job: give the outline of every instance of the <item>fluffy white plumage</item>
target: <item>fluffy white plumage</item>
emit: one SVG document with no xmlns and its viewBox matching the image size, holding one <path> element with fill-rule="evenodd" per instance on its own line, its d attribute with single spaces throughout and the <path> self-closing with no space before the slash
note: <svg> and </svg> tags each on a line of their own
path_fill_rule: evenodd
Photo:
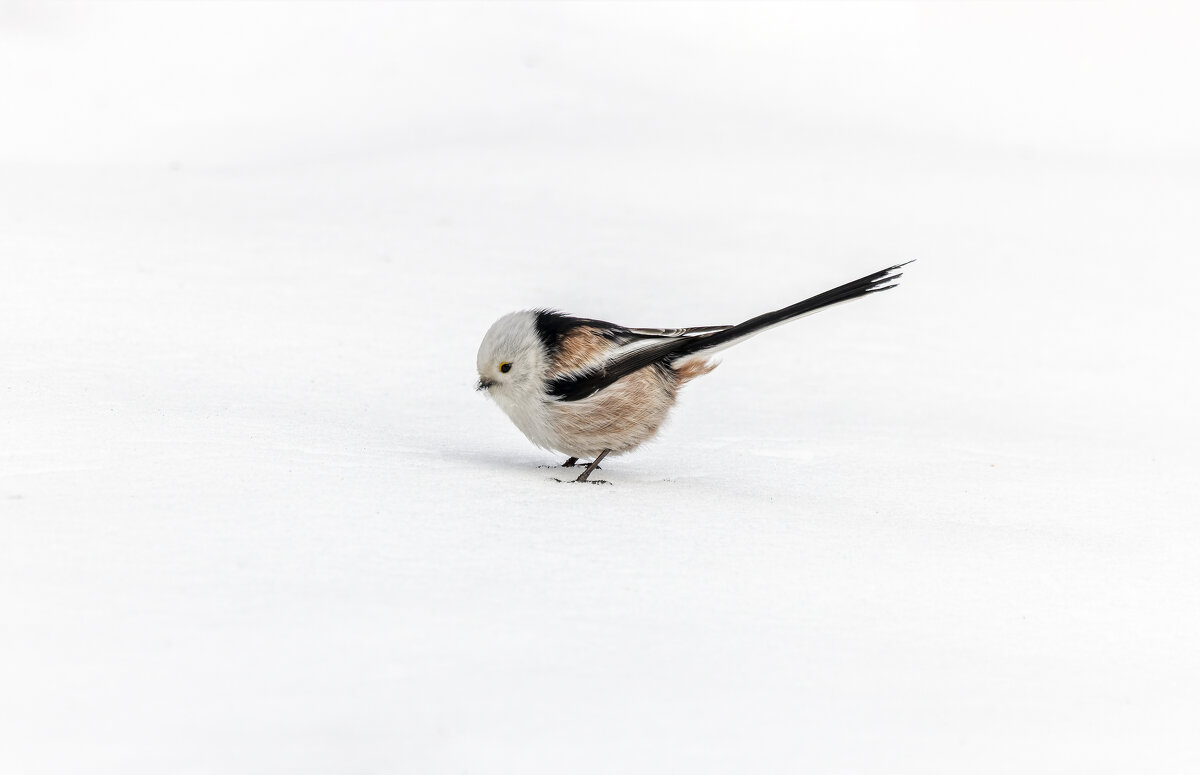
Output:
<svg viewBox="0 0 1200 775">
<path fill-rule="evenodd" d="M 569 454 L 570 450 L 562 449 L 552 429 L 545 384 L 549 375 L 550 358 L 536 332 L 533 311 L 510 313 L 500 318 L 489 328 L 478 351 L 477 366 L 481 385 L 518 428 L 537 446 Z M 503 362 L 512 365 L 507 372 L 499 371 Z"/>
<path fill-rule="evenodd" d="M 630 328 L 598 320 L 572 317 L 548 310 L 515 311 L 500 318 L 488 329 L 477 353 L 478 388 L 486 391 L 533 444 L 571 456 L 565 465 L 574 465 L 578 457 L 596 458 L 576 481 L 585 481 L 603 456 L 631 451 L 657 434 L 684 384 L 716 367 L 708 358 L 715 352 L 770 328 L 824 308 L 893 287 L 899 266 L 893 266 L 790 306 L 754 318 L 738 325 L 677 329 Z"/>
</svg>

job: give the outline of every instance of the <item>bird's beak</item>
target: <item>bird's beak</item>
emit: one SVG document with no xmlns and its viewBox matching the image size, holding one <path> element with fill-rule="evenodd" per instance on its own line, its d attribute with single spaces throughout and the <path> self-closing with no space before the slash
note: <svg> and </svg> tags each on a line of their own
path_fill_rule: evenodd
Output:
<svg viewBox="0 0 1200 775">
<path fill-rule="evenodd" d="M 477 391 L 488 390 L 494 383 L 493 381 L 485 377 L 481 377 L 478 382 L 476 388 Z"/>
</svg>

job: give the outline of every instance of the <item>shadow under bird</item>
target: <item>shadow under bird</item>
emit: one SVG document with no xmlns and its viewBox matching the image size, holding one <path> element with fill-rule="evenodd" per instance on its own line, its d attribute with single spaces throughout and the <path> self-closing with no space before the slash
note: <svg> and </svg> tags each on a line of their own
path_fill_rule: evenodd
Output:
<svg viewBox="0 0 1200 775">
<path fill-rule="evenodd" d="M 525 310 L 503 316 L 488 329 L 477 354 L 478 390 L 485 390 L 533 444 L 570 456 L 563 466 L 574 467 L 582 457 L 593 458 L 575 481 L 585 482 L 606 455 L 630 452 L 657 434 L 683 385 L 717 367 L 709 358 L 719 351 L 773 327 L 827 307 L 895 287 L 901 263 L 775 311 L 763 314 L 736 325 L 671 329 L 626 327 L 599 320 L 569 316 L 552 310 Z"/>
</svg>

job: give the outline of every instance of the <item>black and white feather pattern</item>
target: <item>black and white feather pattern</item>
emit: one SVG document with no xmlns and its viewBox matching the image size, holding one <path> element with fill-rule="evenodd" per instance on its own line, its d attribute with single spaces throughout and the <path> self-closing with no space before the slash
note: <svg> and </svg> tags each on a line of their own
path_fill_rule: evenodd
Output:
<svg viewBox="0 0 1200 775">
<path fill-rule="evenodd" d="M 570 317 L 549 311 L 539 312 L 537 323 L 539 334 L 550 349 L 565 332 L 582 324 L 594 328 L 616 343 L 629 346 L 619 348 L 605 361 L 582 371 L 561 375 L 549 381 L 546 387 L 547 394 L 561 401 L 578 401 L 594 394 L 633 372 L 656 363 L 667 365 L 689 357 L 712 354 L 767 329 L 831 306 L 892 288 L 902 274 L 898 270 L 910 261 L 871 274 L 784 308 L 763 314 L 734 326 L 714 326 L 674 329 L 624 327 L 603 321 Z"/>
</svg>

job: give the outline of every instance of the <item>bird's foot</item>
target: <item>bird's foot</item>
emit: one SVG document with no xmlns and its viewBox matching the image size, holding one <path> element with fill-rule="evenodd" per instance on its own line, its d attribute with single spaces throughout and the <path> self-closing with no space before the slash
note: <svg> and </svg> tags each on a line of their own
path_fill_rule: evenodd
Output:
<svg viewBox="0 0 1200 775">
<path fill-rule="evenodd" d="M 585 469 L 575 481 L 578 482 L 585 482 L 600 484 L 608 484 L 609 482 L 602 480 L 597 480 L 589 482 L 589 477 L 592 472 L 598 468 L 601 461 L 612 449 L 604 449 L 593 461 L 587 464 Z M 570 465 L 573 466 L 577 459 L 572 456 L 564 466 Z"/>
<path fill-rule="evenodd" d="M 538 468 L 552 468 L 565 467 L 588 466 L 592 464 L 589 462 L 578 462 L 578 458 L 572 457 L 563 463 L 558 465 L 539 465 Z M 600 469 L 600 466 L 596 466 L 596 469 Z"/>
</svg>

